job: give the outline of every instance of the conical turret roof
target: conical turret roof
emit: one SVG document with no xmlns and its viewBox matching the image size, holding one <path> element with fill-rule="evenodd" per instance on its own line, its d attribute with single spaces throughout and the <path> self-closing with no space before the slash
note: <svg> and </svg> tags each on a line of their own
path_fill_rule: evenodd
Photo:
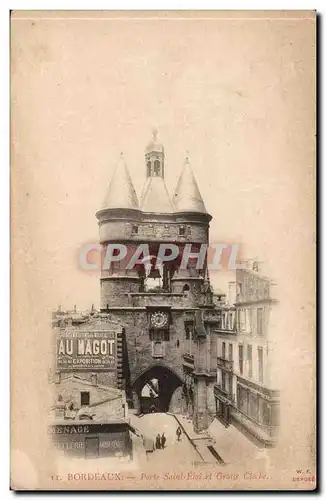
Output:
<svg viewBox="0 0 326 500">
<path fill-rule="evenodd" d="M 141 199 L 141 210 L 145 212 L 170 213 L 174 212 L 173 206 L 170 199 L 163 177 L 149 177 L 144 187 Z"/>
<path fill-rule="evenodd" d="M 186 158 L 183 169 L 179 178 L 173 197 L 173 202 L 177 212 L 190 212 L 207 213 L 206 208 L 201 195 L 195 178 L 189 162 L 188 158 Z"/>
<path fill-rule="evenodd" d="M 114 209 L 118 208 L 139 210 L 139 205 L 135 189 L 132 182 L 130 174 L 122 154 L 121 154 L 120 158 L 113 174 L 104 202 L 103 201 L 102 209 Z"/>
</svg>

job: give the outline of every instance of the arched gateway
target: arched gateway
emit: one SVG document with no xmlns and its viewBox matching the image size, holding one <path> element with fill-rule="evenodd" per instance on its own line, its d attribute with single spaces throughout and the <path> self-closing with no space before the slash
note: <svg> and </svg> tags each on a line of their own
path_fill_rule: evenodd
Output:
<svg viewBox="0 0 326 500">
<path fill-rule="evenodd" d="M 211 217 L 207 212 L 187 157 L 172 199 L 170 197 L 164 180 L 165 168 L 165 157 L 163 145 L 159 143 L 156 132 L 145 150 L 144 174 L 147 178 L 139 202 L 125 160 L 121 157 L 113 176 L 103 205 L 96 215 L 98 219 L 101 245 L 105 248 L 109 245 L 124 244 L 128 249 L 124 260 L 112 259 L 101 274 L 101 313 L 123 326 L 122 365 L 118 370 L 118 384 L 126 389 L 130 405 L 147 411 L 151 406 L 165 412 L 180 406 L 183 396 L 186 400 L 185 408 L 193 408 L 194 427 L 201 430 L 209 425 L 209 413 L 214 411 L 214 403 L 208 395 L 213 393 L 214 375 L 208 353 L 215 351 L 209 347 L 211 318 L 215 315 L 205 258 L 201 266 L 197 266 L 197 258 L 188 257 L 186 265 L 181 265 L 184 253 L 198 254 L 202 246 L 209 243 L 209 224 Z M 158 261 L 160 247 L 164 243 L 172 243 L 180 248 L 176 258 L 164 261 L 157 269 L 140 264 L 128 266 L 130 255 L 135 255 L 140 245 L 147 245 L 151 264 Z M 154 281 L 152 285 L 147 284 L 150 278 Z"/>
<path fill-rule="evenodd" d="M 156 412 L 181 411 L 184 407 L 182 399 L 182 390 L 183 382 L 179 376 L 170 368 L 161 364 L 155 364 L 143 372 L 132 385 L 132 389 L 136 406 L 138 406 L 137 410 L 142 413 Z"/>
</svg>

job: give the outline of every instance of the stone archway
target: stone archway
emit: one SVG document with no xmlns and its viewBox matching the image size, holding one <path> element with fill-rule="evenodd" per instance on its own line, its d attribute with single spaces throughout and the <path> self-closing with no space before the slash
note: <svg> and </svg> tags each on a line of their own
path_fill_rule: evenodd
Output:
<svg viewBox="0 0 326 500">
<path fill-rule="evenodd" d="M 164 413 L 169 411 L 171 406 L 171 411 L 175 411 L 175 409 L 179 409 L 179 394 L 183 394 L 181 388 L 183 383 L 180 377 L 173 371 L 167 367 L 162 365 L 154 365 L 140 375 L 133 384 L 132 389 L 139 402 L 139 413 L 160 412 Z"/>
</svg>

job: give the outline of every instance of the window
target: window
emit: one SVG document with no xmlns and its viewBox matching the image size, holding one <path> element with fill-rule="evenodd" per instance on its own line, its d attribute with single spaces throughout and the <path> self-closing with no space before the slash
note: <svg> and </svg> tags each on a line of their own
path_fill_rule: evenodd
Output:
<svg viewBox="0 0 326 500">
<path fill-rule="evenodd" d="M 226 374 L 223 370 L 221 376 L 222 376 L 221 381 L 222 388 L 225 392 L 226 390 Z"/>
<path fill-rule="evenodd" d="M 249 416 L 257 421 L 259 421 L 259 399 L 257 395 L 251 392 L 249 394 L 249 401 L 248 414 Z"/>
<path fill-rule="evenodd" d="M 261 405 L 260 412 L 260 421 L 263 425 L 268 426 L 270 426 L 272 422 L 271 419 L 271 405 L 266 401 L 261 399 L 260 401 Z"/>
<path fill-rule="evenodd" d="M 179 236 L 185 236 L 185 228 L 184 226 L 180 226 L 179 229 Z"/>
<path fill-rule="evenodd" d="M 248 309 L 247 312 L 247 333 L 253 334 L 252 333 L 252 309 Z"/>
<path fill-rule="evenodd" d="M 229 361 L 233 361 L 233 345 L 231 342 L 229 345 Z"/>
<path fill-rule="evenodd" d="M 263 359 L 263 349 L 262 347 L 258 347 L 258 374 L 259 380 L 262 384 L 264 380 L 264 376 Z"/>
<path fill-rule="evenodd" d="M 169 341 L 169 331 L 167 330 L 150 330 L 149 335 L 151 341 Z"/>
<path fill-rule="evenodd" d="M 239 345 L 239 369 L 241 376 L 243 373 L 243 345 Z"/>
<path fill-rule="evenodd" d="M 237 388 L 237 393 L 238 405 L 239 409 L 245 413 L 246 414 L 248 414 L 248 405 L 249 391 L 238 385 Z"/>
<path fill-rule="evenodd" d="M 159 160 L 155 160 L 154 165 L 154 174 L 155 176 L 159 176 L 160 174 L 160 162 Z"/>
<path fill-rule="evenodd" d="M 221 356 L 224 360 L 226 357 L 226 343 L 224 342 L 222 342 L 222 356 Z"/>
<path fill-rule="evenodd" d="M 132 227 L 132 234 L 138 234 L 138 226 L 134 225 Z"/>
<path fill-rule="evenodd" d="M 90 402 L 90 393 L 88 392 L 81 392 L 81 406 L 89 406 Z"/>
<path fill-rule="evenodd" d="M 262 308 L 258 308 L 257 311 L 257 334 L 259 335 L 263 335 L 263 310 Z"/>
<path fill-rule="evenodd" d="M 190 330 L 188 326 L 185 326 L 185 336 L 186 340 L 189 340 L 190 338 Z"/>
<path fill-rule="evenodd" d="M 233 381 L 232 374 L 229 374 L 228 379 L 229 383 L 229 387 L 228 391 L 230 395 L 233 395 Z"/>
<path fill-rule="evenodd" d="M 247 351 L 248 369 L 248 375 L 251 379 L 252 375 L 252 347 L 253 346 L 249 345 L 247 347 Z"/>
<path fill-rule="evenodd" d="M 147 163 L 147 177 L 150 177 L 151 175 L 151 163 L 149 160 Z"/>
<path fill-rule="evenodd" d="M 164 343 L 159 341 L 154 341 L 156 342 L 152 342 L 152 356 L 155 357 L 164 357 L 165 351 Z"/>
<path fill-rule="evenodd" d="M 239 312 L 239 319 L 240 325 L 239 323 L 240 331 L 243 332 L 246 330 L 246 310 L 242 309 L 240 309 Z"/>
</svg>

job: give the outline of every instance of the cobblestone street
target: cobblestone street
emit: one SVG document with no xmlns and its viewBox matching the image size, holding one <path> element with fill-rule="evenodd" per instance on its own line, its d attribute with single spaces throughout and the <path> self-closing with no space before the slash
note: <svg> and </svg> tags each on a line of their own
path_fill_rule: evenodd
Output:
<svg viewBox="0 0 326 500">
<path fill-rule="evenodd" d="M 166 439 L 165 448 L 156 450 L 152 453 L 147 454 L 148 463 L 156 467 L 165 464 L 167 472 L 170 464 L 171 472 L 176 464 L 181 467 L 186 466 L 190 466 L 201 461 L 201 458 L 192 445 L 186 435 L 182 432 L 180 442 L 177 441 L 176 431 L 178 427 L 178 423 L 173 416 L 165 413 L 151 413 L 143 416 L 137 419 L 138 429 L 145 435 L 152 438 L 155 442 L 156 435 L 164 432 Z M 135 420 L 133 425 L 136 425 Z"/>
</svg>

